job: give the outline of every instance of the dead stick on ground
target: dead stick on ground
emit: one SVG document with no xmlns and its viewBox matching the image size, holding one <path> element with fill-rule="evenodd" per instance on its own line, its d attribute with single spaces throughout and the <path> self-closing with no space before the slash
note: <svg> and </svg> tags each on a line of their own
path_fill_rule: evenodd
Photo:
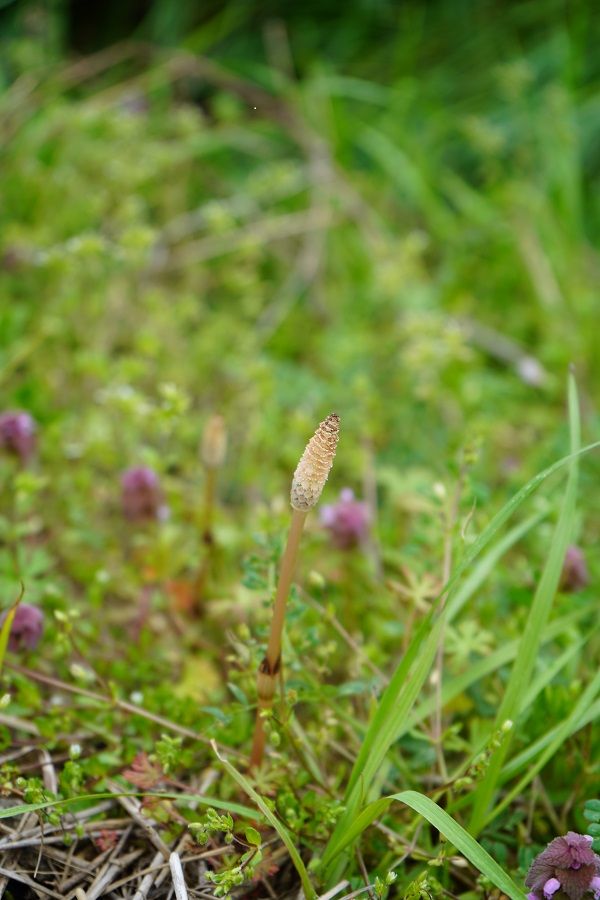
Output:
<svg viewBox="0 0 600 900">
<path fill-rule="evenodd" d="M 104 886 L 112 880 L 117 871 L 121 870 L 121 861 L 119 858 L 133 827 L 131 824 L 122 834 L 117 844 L 110 853 L 106 861 L 102 866 L 86 891 L 86 894 L 89 900 L 95 900 L 102 895 Z"/>
<path fill-rule="evenodd" d="M 133 900 L 146 900 L 147 895 L 155 880 L 160 864 L 163 859 L 163 855 L 161 851 L 158 851 L 155 856 L 154 856 L 150 865 L 152 870 L 147 873 L 143 878 L 136 892 L 133 897 Z"/>
<path fill-rule="evenodd" d="M 118 858 L 112 863 L 107 868 L 90 888 L 86 894 L 87 900 L 97 900 L 106 894 L 105 889 L 112 881 L 116 875 L 141 857 L 144 853 L 144 849 L 139 849 L 133 851 L 126 855 Z"/>
<path fill-rule="evenodd" d="M 121 796 L 123 788 L 115 782 L 108 781 L 107 785 L 110 791 L 114 792 L 117 800 L 142 829 L 151 843 L 163 856 L 168 861 L 171 851 L 152 826 L 151 822 L 141 814 L 139 803 L 133 798 Z"/>
<path fill-rule="evenodd" d="M 54 891 L 35 881 L 28 876 L 19 872 L 0 867 L 0 875 L 6 877 L 11 881 L 15 881 L 27 886 L 36 894 L 40 893 L 49 896 L 58 900 L 64 900 L 64 896 Z"/>
<path fill-rule="evenodd" d="M 188 900 L 188 894 L 180 858 L 177 852 L 171 853 L 169 861 L 176 900 Z"/>
<path fill-rule="evenodd" d="M 27 823 L 38 818 L 32 813 L 24 815 L 20 820 L 13 834 L 18 835 L 22 834 L 26 829 Z M 18 866 L 18 854 L 13 852 L 3 854 L 2 862 L 6 862 L 7 869 L 16 869 Z M 3 895 L 9 884 L 9 878 L 4 874 L 0 876 L 0 899 Z M 6 849 L 11 849 L 11 847 Z"/>
<path fill-rule="evenodd" d="M 77 888 L 78 884 L 86 879 L 89 881 L 92 877 L 93 873 L 100 869 L 113 854 L 113 849 L 109 848 L 101 853 L 92 861 L 86 860 L 87 864 L 84 869 L 79 869 L 76 873 L 68 878 L 62 887 L 63 896 L 67 897 L 71 896 L 70 891 Z"/>
</svg>

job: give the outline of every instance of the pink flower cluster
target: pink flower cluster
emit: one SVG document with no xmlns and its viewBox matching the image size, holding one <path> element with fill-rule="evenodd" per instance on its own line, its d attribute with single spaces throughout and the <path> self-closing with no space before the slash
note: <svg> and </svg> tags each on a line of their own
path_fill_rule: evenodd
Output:
<svg viewBox="0 0 600 900">
<path fill-rule="evenodd" d="M 526 886 L 530 889 L 527 900 L 550 900 L 557 894 L 556 900 L 563 895 L 570 900 L 581 900 L 586 893 L 591 893 L 595 900 L 600 900 L 600 858 L 592 849 L 592 837 L 569 831 L 565 836 L 555 838 L 534 860 L 531 865 L 525 881 Z"/>
<path fill-rule="evenodd" d="M 350 488 L 346 488 L 341 491 L 339 501 L 335 504 L 323 506 L 320 513 L 320 521 L 329 531 L 334 545 L 341 549 L 349 549 L 361 543 L 368 533 L 370 518 L 368 507 L 366 503 L 355 499 L 354 493 Z"/>
<path fill-rule="evenodd" d="M 44 619 L 42 611 L 37 607 L 23 602 L 17 608 L 12 622 L 8 645 L 9 649 L 14 652 L 23 649 L 31 650 L 35 649 L 43 633 Z M 1 616 L 0 625 L 5 621 L 8 611 Z"/>
<path fill-rule="evenodd" d="M 164 502 L 164 498 L 159 478 L 154 470 L 146 466 L 138 466 L 128 469 L 123 473 L 121 481 L 123 514 L 130 520 L 139 522 L 165 519 L 168 514 L 168 509 Z"/>
<path fill-rule="evenodd" d="M 586 561 L 583 553 L 581 549 L 574 545 L 570 545 L 567 549 L 564 560 L 563 565 L 560 582 L 560 589 L 565 592 L 572 593 L 576 592 L 586 587 L 589 582 L 589 576 Z"/>
<path fill-rule="evenodd" d="M 18 457 L 23 464 L 30 459 L 34 452 L 36 444 L 36 424 L 31 415 L 24 411 L 18 410 L 16 411 L 8 411 L 0 414 L 0 447 L 8 453 Z"/>
</svg>

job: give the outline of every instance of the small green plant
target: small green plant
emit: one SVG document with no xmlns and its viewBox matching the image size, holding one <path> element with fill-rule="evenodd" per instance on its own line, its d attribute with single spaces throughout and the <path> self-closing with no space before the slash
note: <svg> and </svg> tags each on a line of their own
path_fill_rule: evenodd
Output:
<svg viewBox="0 0 600 900">
<path fill-rule="evenodd" d="M 219 814 L 214 808 L 208 808 L 204 818 L 201 822 L 192 822 L 188 827 L 190 831 L 199 844 L 204 845 L 214 835 L 220 833 L 224 833 L 224 839 L 226 843 L 232 843 L 234 838 L 233 833 L 234 824 L 233 819 L 229 813 Z"/>
<path fill-rule="evenodd" d="M 397 874 L 393 871 L 389 871 L 384 878 L 376 876 L 374 883 L 374 890 L 376 898 L 385 898 L 387 895 L 389 887 L 394 884 L 397 878 Z"/>
<path fill-rule="evenodd" d="M 494 752 L 498 750 L 514 726 L 511 720 L 506 720 L 499 729 L 494 732 L 483 750 L 477 754 L 470 764 L 465 773 L 454 782 L 453 786 L 455 790 L 459 791 L 467 788 L 471 789 L 473 785 L 481 781 L 485 778 L 487 772 Z"/>
<path fill-rule="evenodd" d="M 584 805 L 584 816 L 589 823 L 587 831 L 593 838 L 592 846 L 594 851 L 600 854 L 600 799 L 590 799 Z"/>
<path fill-rule="evenodd" d="M 234 822 L 232 817 L 229 813 L 221 814 L 209 807 L 202 822 L 191 823 L 188 827 L 198 844 L 205 845 L 215 836 L 222 833 L 225 843 L 231 845 L 235 843 L 246 847 L 242 853 L 231 862 L 227 864 L 218 872 L 207 872 L 206 876 L 215 886 L 215 896 L 228 898 L 232 890 L 254 877 L 256 868 L 262 860 L 262 841 L 260 833 L 253 826 L 246 826 L 244 830 L 244 840 L 234 836 Z"/>
<path fill-rule="evenodd" d="M 167 734 L 162 734 L 160 740 L 156 743 L 155 750 L 156 757 L 162 768 L 165 774 L 171 774 L 176 767 L 181 757 L 182 741 L 181 737 L 172 737 Z"/>
</svg>

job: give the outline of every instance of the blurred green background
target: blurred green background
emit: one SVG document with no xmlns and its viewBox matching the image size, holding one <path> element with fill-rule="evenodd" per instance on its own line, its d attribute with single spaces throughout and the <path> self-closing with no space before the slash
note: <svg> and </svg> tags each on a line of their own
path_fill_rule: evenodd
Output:
<svg viewBox="0 0 600 900">
<path fill-rule="evenodd" d="M 583 2 L 368 2 L 291 4 L 272 2 L 4 2 L 1 9 L 0 366 L 6 405 L 28 408 L 48 435 L 40 451 L 57 464 L 56 480 L 94 477 L 100 496 L 117 469 L 140 457 L 168 473 L 188 473 L 202 423 L 213 410 L 224 412 L 232 446 L 226 488 L 232 504 L 281 492 L 306 435 L 330 409 L 342 415 L 345 443 L 334 477 L 338 485 L 360 482 L 366 453 L 376 459 L 379 488 L 394 501 L 425 472 L 444 476 L 463 446 L 481 448 L 481 494 L 522 481 L 564 449 L 565 376 L 569 363 L 575 363 L 589 428 L 595 429 L 598 381 L 600 108 L 597 5 Z M 66 454 L 72 466 L 58 470 Z"/>
<path fill-rule="evenodd" d="M 26 409 L 38 423 L 38 454 L 27 468 L 0 453 L 0 588 L 7 607 L 23 579 L 27 601 L 41 604 L 48 623 L 40 669 L 81 685 L 107 684 L 155 712 L 240 749 L 250 740 L 257 664 L 261 658 L 281 544 L 289 523 L 288 489 L 299 455 L 319 421 L 335 410 L 343 421 L 338 453 L 322 502 L 332 503 L 345 486 L 372 504 L 371 541 L 347 553 L 333 548 L 316 512 L 309 517 L 298 579 L 334 611 L 367 657 L 388 671 L 451 569 L 500 507 L 538 471 L 567 453 L 566 384 L 569 365 L 574 364 L 582 404 L 584 444 L 598 439 L 600 233 L 600 8 L 597 3 L 350 0 L 313 2 L 15 2 L 0 0 L 0 409 Z M 291 596 L 286 671 L 317 756 L 330 760 L 339 786 L 362 737 L 361 725 L 372 713 L 374 685 L 314 601 L 298 592 Z M 492 570 L 445 636 L 446 666 L 452 677 L 521 635 L 552 535 L 552 520 L 564 482 L 550 480 L 519 512 L 526 534 Z M 515 739 L 523 749 L 568 716 L 598 657 L 588 647 L 597 606 L 593 587 L 579 596 L 558 591 L 554 613 L 574 616 L 540 655 L 540 678 Z M 49 705 L 41 688 L 19 675 L 10 714 L 38 718 L 43 735 L 77 733 L 82 720 L 115 739 L 109 756 L 90 756 L 86 775 L 95 780 L 123 769 L 141 748 L 151 753 L 157 735 L 149 722 L 114 724 L 115 710 Z M 478 753 L 488 736 L 509 672 L 504 664 L 448 708 L 450 754 Z M 543 771 L 566 831 L 596 772 L 591 737 L 582 731 Z M 120 473 L 133 465 L 149 465 L 159 474 L 171 518 L 136 527 L 122 515 Z M 213 546 L 202 541 L 203 470 L 197 446 L 212 415 L 223 415 L 228 433 L 228 457 L 218 477 Z M 583 456 L 574 540 L 588 557 L 592 587 L 598 575 L 598 458 Z M 430 787 L 434 744 L 410 734 L 403 745 L 406 784 Z M 551 827 L 532 792 L 514 804 L 528 838 Z M 520 853 L 522 834 L 508 817 L 498 840 Z M 550 680 L 556 648 L 571 652 Z M 329 742 L 332 734 L 350 750 L 338 758 Z"/>
</svg>

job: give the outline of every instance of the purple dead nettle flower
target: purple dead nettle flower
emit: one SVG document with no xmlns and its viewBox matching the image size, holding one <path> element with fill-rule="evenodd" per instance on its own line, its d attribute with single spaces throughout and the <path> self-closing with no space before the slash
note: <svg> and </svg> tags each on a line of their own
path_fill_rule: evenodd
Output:
<svg viewBox="0 0 600 900">
<path fill-rule="evenodd" d="M 8 411 L 0 415 L 0 447 L 19 458 L 23 463 L 28 461 L 34 452 L 36 440 L 35 436 L 36 428 L 35 421 L 28 412 L 18 411 Z"/>
<path fill-rule="evenodd" d="M 567 548 L 563 564 L 560 583 L 560 589 L 565 592 L 576 592 L 586 587 L 589 581 L 588 571 L 586 561 L 582 551 L 579 547 L 572 545 Z"/>
<path fill-rule="evenodd" d="M 600 900 L 600 858 L 592 849 L 592 837 L 569 831 L 565 836 L 557 837 L 533 860 L 525 881 L 526 886 L 531 889 L 527 900 L 550 900 L 557 894 L 556 900 L 565 896 L 571 900 L 580 900 L 588 892 L 592 893 L 596 900 Z"/>
<path fill-rule="evenodd" d="M 43 633 L 44 619 L 42 611 L 37 607 L 23 602 L 16 609 L 10 632 L 8 646 L 11 651 L 17 651 L 21 649 L 31 650 L 35 649 Z M 8 611 L 5 611 L 0 620 L 0 625 L 5 621 Z"/>
<path fill-rule="evenodd" d="M 354 493 L 350 488 L 346 488 L 341 491 L 339 500 L 336 504 L 326 505 L 321 509 L 320 518 L 321 522 L 330 532 L 334 544 L 341 549 L 348 549 L 360 543 L 367 535 L 370 519 L 368 507 L 366 503 L 355 499 Z"/>
<path fill-rule="evenodd" d="M 158 475 L 151 468 L 144 466 L 136 466 L 125 471 L 121 479 L 122 495 L 122 506 L 125 517 L 133 521 L 164 520 L 168 514 L 168 509 L 164 502 L 163 494 Z"/>
</svg>

